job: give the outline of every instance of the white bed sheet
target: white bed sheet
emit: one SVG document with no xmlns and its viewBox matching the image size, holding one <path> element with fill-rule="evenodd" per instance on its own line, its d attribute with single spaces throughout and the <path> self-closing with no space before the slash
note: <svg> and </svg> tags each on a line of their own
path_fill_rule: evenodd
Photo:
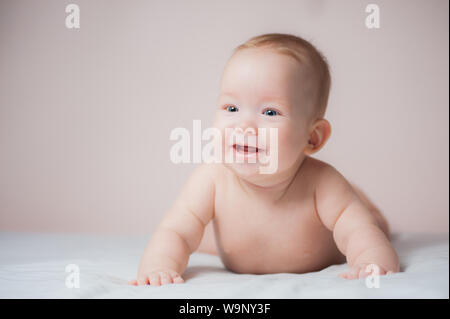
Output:
<svg viewBox="0 0 450 319">
<path fill-rule="evenodd" d="M 196 253 L 191 256 L 187 270 L 184 275 L 185 283 L 158 287 L 146 286 L 134 287 L 126 284 L 135 274 L 139 259 L 148 239 L 143 237 L 126 237 L 25 233 L 0 233 L 0 298 L 449 298 L 449 242 L 448 234 L 396 234 L 393 239 L 393 244 L 399 254 L 402 272 L 389 276 L 380 277 L 380 288 L 367 288 L 365 279 L 349 281 L 337 276 L 346 269 L 347 264 L 331 266 L 321 271 L 305 274 L 287 274 L 253 275 L 237 274 L 227 271 L 218 257 L 206 254 Z M 68 264 L 77 264 L 80 270 L 80 288 L 67 288 L 65 282 L 67 275 L 65 269 Z"/>
</svg>

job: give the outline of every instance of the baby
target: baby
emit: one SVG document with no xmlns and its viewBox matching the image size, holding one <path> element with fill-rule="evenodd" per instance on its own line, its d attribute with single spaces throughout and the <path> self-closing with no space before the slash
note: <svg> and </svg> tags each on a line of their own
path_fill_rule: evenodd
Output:
<svg viewBox="0 0 450 319">
<path fill-rule="evenodd" d="M 321 149 L 330 137 L 331 126 L 324 116 L 328 100 L 331 80 L 327 63 L 320 53 L 308 42 L 296 36 L 284 34 L 268 34 L 255 37 L 236 48 L 223 72 L 215 117 L 214 127 L 223 132 L 228 128 L 245 130 L 244 142 L 222 141 L 224 155 L 232 153 L 243 161 L 201 164 L 196 168 L 151 238 L 140 262 L 137 278 L 131 281 L 132 285 L 159 285 L 183 282 L 182 276 L 190 256 L 202 244 L 200 251 L 218 254 L 226 268 L 237 273 L 265 274 L 272 273 L 302 273 L 320 270 L 330 265 L 347 261 L 350 269 L 340 276 L 350 279 L 365 277 L 373 270 L 381 275 L 400 271 L 398 257 L 389 241 L 387 223 L 373 204 L 332 166 L 309 156 Z M 277 148 L 258 139 L 258 145 L 249 142 L 251 137 L 258 133 L 260 128 L 277 128 Z M 254 159 L 276 151 L 278 155 L 277 170 L 269 174 L 262 174 L 260 170 L 262 164 Z M 211 221 L 214 230 L 202 240 L 206 227 Z"/>
</svg>

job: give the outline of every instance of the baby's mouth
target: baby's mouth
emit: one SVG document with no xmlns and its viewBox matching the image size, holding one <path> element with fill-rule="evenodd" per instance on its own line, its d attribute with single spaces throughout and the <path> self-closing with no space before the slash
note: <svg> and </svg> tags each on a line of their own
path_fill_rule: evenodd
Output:
<svg viewBox="0 0 450 319">
<path fill-rule="evenodd" d="M 255 154 L 261 151 L 259 148 L 246 145 L 244 145 L 234 144 L 233 147 L 234 150 L 239 153 L 246 154 Z"/>
</svg>

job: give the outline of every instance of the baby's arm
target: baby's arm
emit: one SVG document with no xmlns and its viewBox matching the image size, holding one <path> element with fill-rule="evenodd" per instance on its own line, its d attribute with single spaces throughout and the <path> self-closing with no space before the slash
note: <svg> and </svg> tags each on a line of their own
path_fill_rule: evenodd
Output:
<svg viewBox="0 0 450 319">
<path fill-rule="evenodd" d="M 130 281 L 131 285 L 157 285 L 171 283 L 182 283 L 183 279 L 181 277 L 187 265 L 190 254 L 194 252 L 198 247 L 200 243 L 204 232 L 204 228 L 213 217 L 214 209 L 214 194 L 213 165 L 203 164 L 196 168 L 185 184 L 180 194 L 166 214 L 158 227 L 153 234 L 144 252 L 139 265 L 137 280 Z"/>
<path fill-rule="evenodd" d="M 339 250 L 346 256 L 350 269 L 347 273 L 341 274 L 342 278 L 353 279 L 367 276 L 370 274 L 366 272 L 367 266 L 373 264 L 378 266 L 380 275 L 399 271 L 399 263 L 397 254 L 391 245 L 386 235 L 381 229 L 375 216 L 361 200 L 355 192 L 352 187 L 340 173 L 330 165 L 320 175 L 318 184 L 315 191 L 317 212 L 322 222 L 328 229 L 332 230 L 335 241 Z"/>
</svg>

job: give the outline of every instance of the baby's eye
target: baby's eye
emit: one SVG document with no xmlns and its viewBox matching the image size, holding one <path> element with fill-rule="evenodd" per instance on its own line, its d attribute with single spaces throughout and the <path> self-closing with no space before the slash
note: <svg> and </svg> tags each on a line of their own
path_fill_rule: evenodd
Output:
<svg viewBox="0 0 450 319">
<path fill-rule="evenodd" d="M 269 116 L 275 116 L 279 114 L 276 110 L 270 109 L 268 109 L 264 111 L 263 114 Z"/>
<path fill-rule="evenodd" d="M 227 106 L 226 110 L 229 112 L 237 112 L 238 110 L 238 108 L 232 105 L 228 106 Z"/>
</svg>

